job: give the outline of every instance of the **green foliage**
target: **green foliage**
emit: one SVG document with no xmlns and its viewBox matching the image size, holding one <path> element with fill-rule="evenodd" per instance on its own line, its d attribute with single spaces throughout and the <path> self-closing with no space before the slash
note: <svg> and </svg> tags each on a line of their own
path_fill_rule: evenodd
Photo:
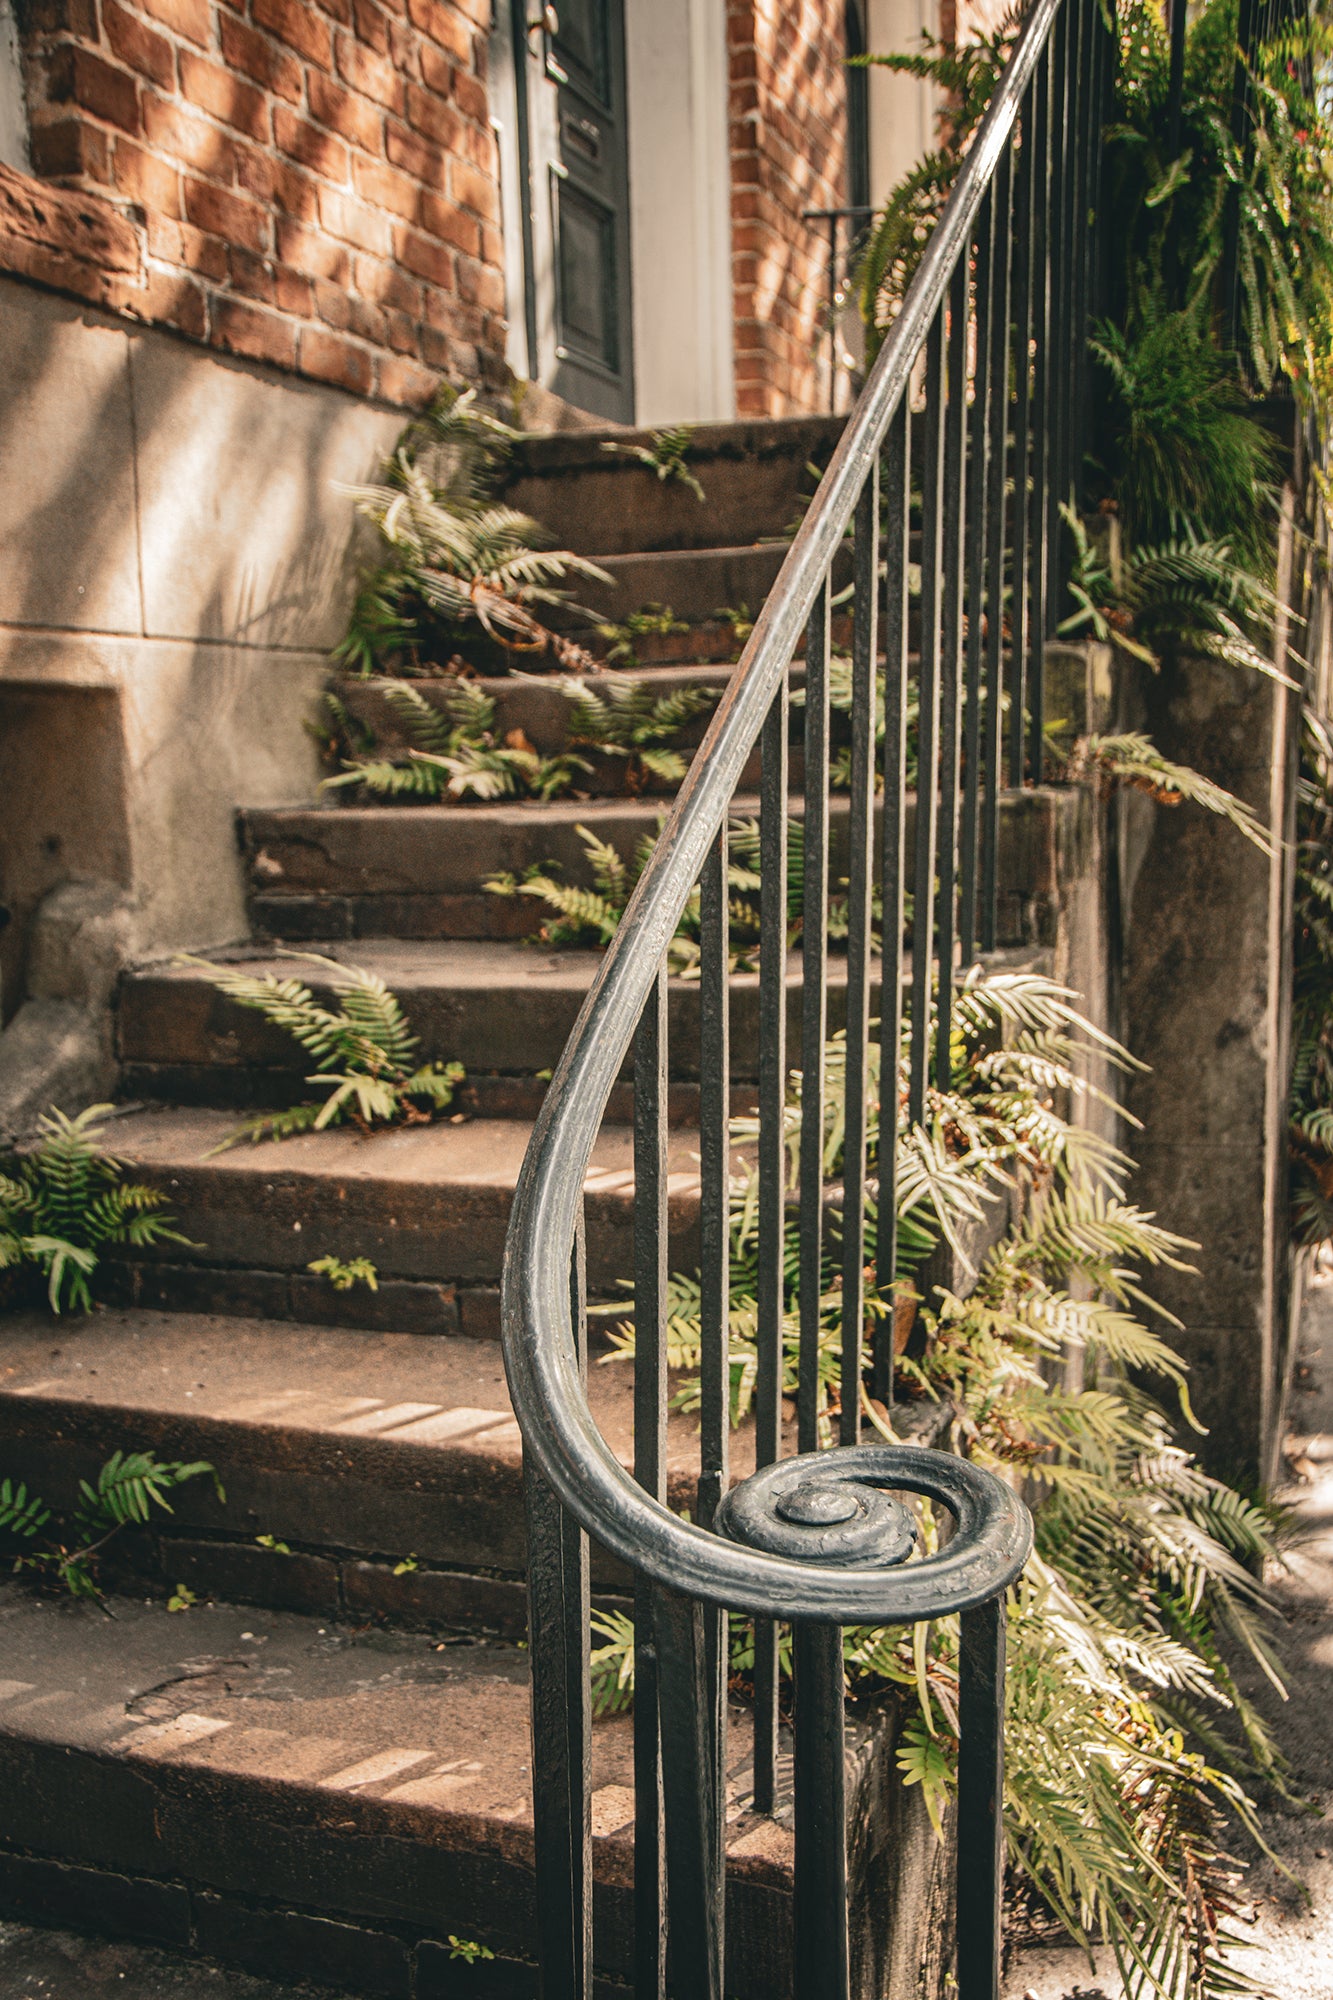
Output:
<svg viewBox="0 0 1333 2000">
<path fill-rule="evenodd" d="M 670 607 L 648 603 L 637 611 L 630 613 L 622 623 L 608 623 L 597 626 L 598 635 L 607 645 L 605 659 L 607 666 L 633 668 L 639 664 L 635 643 L 639 639 L 680 635 L 690 630 L 686 623 L 676 618 Z"/>
<path fill-rule="evenodd" d="M 706 499 L 704 488 L 686 462 L 696 428 L 692 423 L 654 431 L 647 446 L 610 441 L 603 442 L 602 452 L 635 461 L 652 471 L 661 483 L 673 481 L 687 487 L 701 505 Z"/>
<path fill-rule="evenodd" d="M 379 561 L 362 579 L 344 640 L 334 653 L 337 663 L 356 673 L 420 671 L 428 660 L 451 657 L 460 643 L 483 641 L 506 658 L 513 653 L 550 654 L 563 666 L 582 670 L 592 663 L 584 648 L 551 629 L 542 614 L 579 609 L 562 586 L 568 578 L 607 583 L 606 573 L 581 556 L 549 548 L 549 538 L 535 520 L 489 499 L 505 457 L 518 433 L 476 407 L 475 391 L 445 390 L 427 415 L 408 426 L 377 485 L 346 488 L 361 514 L 375 525 L 381 544 Z"/>
<path fill-rule="evenodd" d="M 610 681 L 604 694 L 572 677 L 563 684 L 570 699 L 567 740 L 575 748 L 588 748 L 625 760 L 625 787 L 632 795 L 642 791 L 651 778 L 675 784 L 684 776 L 687 763 L 673 742 L 687 722 L 714 706 L 719 696 L 715 688 L 683 686 L 665 695 L 655 694 L 650 683 L 628 679 Z"/>
<path fill-rule="evenodd" d="M 1292 1034 L 1293 1052 L 1289 1104 L 1293 1231 L 1298 1244 L 1313 1245 L 1333 1238 L 1333 731 L 1308 707 L 1305 713 L 1297 807 L 1295 894 L 1295 951 Z"/>
<path fill-rule="evenodd" d="M 349 1293 L 359 1282 L 372 1291 L 378 1291 L 378 1274 L 376 1264 L 364 1257 L 356 1257 L 345 1261 L 334 1255 L 328 1255 L 308 1262 L 307 1269 L 316 1275 L 326 1276 L 335 1290 Z"/>
<path fill-rule="evenodd" d="M 320 1102 L 253 1114 L 214 1151 L 221 1151 L 247 1137 L 253 1142 L 336 1126 L 350 1118 L 367 1130 L 380 1123 L 424 1123 L 448 1108 L 465 1074 L 461 1064 L 417 1061 L 418 1038 L 410 1031 L 397 998 L 378 976 L 313 953 L 285 952 L 281 955 L 323 967 L 341 1005 L 336 1012 L 316 1001 L 310 989 L 295 977 L 254 976 L 183 954 L 180 962 L 204 968 L 218 989 L 239 1004 L 259 1011 L 274 1025 L 289 1033 L 315 1061 L 315 1072 L 304 1080 L 328 1093 Z"/>
<path fill-rule="evenodd" d="M 116 1452 L 102 1465 L 95 1482 L 80 1479 L 78 1495 L 71 1517 L 51 1534 L 44 1534 L 55 1518 L 52 1510 L 36 1496 L 7 1479 L 0 1483 L 0 1537 L 19 1545 L 12 1564 L 15 1574 L 28 1573 L 79 1598 L 100 1599 L 101 1593 L 97 1578 L 98 1559 L 105 1547 L 123 1529 L 146 1525 L 156 1512 L 173 1512 L 168 1495 L 190 1480 L 210 1476 L 220 1500 L 226 1497 L 212 1465 L 206 1461 L 162 1462 L 150 1451 Z M 169 1609 L 183 1609 L 195 1600 L 192 1593 L 179 1583 Z"/>
<path fill-rule="evenodd" d="M 166 1242 L 186 1243 L 160 1211 L 165 1198 L 160 1191 L 125 1179 L 126 1164 L 101 1146 L 103 1127 L 95 1122 L 113 1112 L 110 1104 L 98 1104 L 71 1118 L 54 1107 L 38 1121 L 39 1142 L 18 1160 L 12 1172 L 0 1174 L 0 1271 L 28 1266 L 46 1273 L 48 1302 L 54 1314 L 66 1307 L 92 1310 L 91 1280 L 102 1252 L 113 1244 L 142 1248 Z"/>
<path fill-rule="evenodd" d="M 1266 857 L 1274 852 L 1272 836 L 1251 806 L 1191 768 L 1167 761 L 1143 733 L 1128 732 L 1115 735 L 1088 735 L 1075 742 L 1065 769 L 1071 778 L 1090 778 L 1103 786 L 1122 784 L 1144 792 L 1158 803 L 1172 807 L 1188 800 L 1225 819 Z"/>
<path fill-rule="evenodd" d="M 1010 1598 L 1005 1825 L 1012 1876 L 1082 1943 L 1103 1936 L 1129 1993 L 1195 2000 L 1251 1989 L 1223 1964 L 1236 1877 L 1223 1846 L 1228 1823 L 1255 1829 L 1246 1774 L 1283 1782 L 1280 1762 L 1232 1667 L 1245 1654 L 1277 1679 L 1266 1630 L 1272 1610 L 1260 1576 L 1276 1548 L 1277 1517 L 1200 1471 L 1150 1384 L 1191 1423 L 1184 1366 L 1165 1337 L 1145 1279 L 1154 1266 L 1184 1267 L 1191 1247 L 1125 1199 L 1128 1160 L 1077 1109 L 1106 1103 L 1096 1073 L 1131 1059 L 1078 1014 L 1072 994 L 1036 974 L 966 975 L 954 1015 L 949 1089 L 931 1089 L 923 1126 L 906 1125 L 906 1060 L 897 1088 L 900 1268 L 909 1272 L 942 1236 L 962 1250 L 965 1226 L 1003 1199 L 1014 1215 L 965 1295 L 943 1292 L 920 1312 L 925 1351 L 899 1364 L 906 1390 L 951 1401 L 966 1449 L 1037 1493 L 1037 1555 Z M 958 1623 L 946 1619 L 929 1628 L 848 1630 L 843 1647 L 852 1692 L 898 1687 L 909 1705 L 898 1757 L 904 1781 L 919 1785 L 938 1824 L 956 1783 Z M 734 1418 L 747 1412 L 755 1370 L 754 1170 L 733 1178 L 731 1344 Z M 843 1394 L 839 1216 L 834 1205 L 821 1284 L 820 1394 L 826 1427 Z M 698 1279 L 677 1274 L 668 1293 L 668 1354 L 685 1407 L 697 1402 Z M 600 1707 L 625 1707 L 633 1692 L 632 1622 L 619 1617 L 601 1621 L 592 1663 Z M 827 1047 L 823 1177 L 836 1186 L 842 1171 L 843 1042 Z M 785 1389 L 793 1389 L 800 1272 L 795 1226 L 789 1224 L 784 1260 Z M 790 1186 L 799 1172 L 801 1078 L 792 1075 L 786 1123 Z M 896 1305 L 870 1285 L 864 1334 Z M 855 1385 L 871 1423 L 892 1437 L 890 1418 Z M 736 1157 L 746 1159 L 754 1124 L 735 1120 Z M 633 1351 L 633 1324 L 615 1332 L 612 1356 Z M 732 1669 L 744 1674 L 743 1634 L 733 1632 Z M 933 1546 L 937 1522 L 922 1509 L 922 1541 Z M 869 1139 L 873 1175 L 879 1140 L 877 1106 Z"/>
<path fill-rule="evenodd" d="M 410 682 L 385 678 L 380 684 L 383 696 L 408 742 L 406 754 L 371 756 L 369 744 L 357 755 L 343 759 L 341 772 L 322 781 L 324 789 L 356 788 L 377 797 L 428 803 L 471 799 L 485 802 L 512 796 L 557 797 L 591 768 L 584 759 L 569 755 L 543 759 L 525 739 L 497 741 L 494 730 L 495 700 L 467 679 L 456 679 L 439 707 Z M 326 694 L 336 718 L 347 710 L 335 694 Z"/>
<path fill-rule="evenodd" d="M 450 1947 L 450 1958 L 470 1963 L 480 1960 L 493 1960 L 495 1956 L 494 1951 L 479 1943 L 461 1938 L 450 1933 L 447 1940 Z"/>
</svg>

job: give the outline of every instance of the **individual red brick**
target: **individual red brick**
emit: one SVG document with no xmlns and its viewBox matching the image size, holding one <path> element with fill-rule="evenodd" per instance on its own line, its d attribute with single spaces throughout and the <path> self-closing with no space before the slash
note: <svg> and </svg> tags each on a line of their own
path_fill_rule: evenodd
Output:
<svg viewBox="0 0 1333 2000">
<path fill-rule="evenodd" d="M 323 227 L 332 235 L 359 248 L 380 256 L 390 254 L 393 241 L 393 231 L 389 217 L 376 208 L 334 189 L 320 188 L 318 200 L 318 214 Z"/>
<path fill-rule="evenodd" d="M 394 356 L 381 358 L 379 364 L 379 392 L 383 399 L 396 405 L 417 408 L 428 403 L 438 388 L 438 376 L 416 361 Z"/>
<path fill-rule="evenodd" d="M 234 246 L 229 251 L 229 270 L 232 289 L 239 294 L 269 304 L 274 303 L 275 291 L 272 265 L 267 259 L 253 252 Z"/>
<path fill-rule="evenodd" d="M 416 230 L 399 225 L 394 228 L 394 250 L 399 262 L 412 272 L 447 290 L 452 290 L 454 281 L 454 259 L 452 253 L 440 243 Z"/>
<path fill-rule="evenodd" d="M 182 105 L 161 99 L 147 91 L 144 98 L 144 131 L 149 144 L 162 153 L 219 180 L 230 181 L 237 157 L 233 142 L 213 124 Z"/>
<path fill-rule="evenodd" d="M 274 138 L 281 151 L 331 182 L 346 183 L 349 173 L 349 156 L 347 147 L 342 140 L 301 118 L 283 105 L 274 109 Z"/>
<path fill-rule="evenodd" d="M 118 138 L 114 150 L 114 183 L 118 194 L 138 203 L 151 213 L 177 219 L 181 213 L 180 176 L 178 167 L 123 138 Z"/>
<path fill-rule="evenodd" d="M 455 159 L 450 162 L 450 192 L 455 202 L 485 219 L 498 219 L 498 187 L 493 177 L 480 171 L 466 160 Z"/>
<path fill-rule="evenodd" d="M 451 153 L 455 151 L 463 126 L 458 112 L 434 92 L 409 82 L 406 93 L 406 117 L 413 129 L 440 144 Z"/>
<path fill-rule="evenodd" d="M 150 254 L 161 262 L 185 267 L 214 282 L 224 282 L 228 272 L 228 248 L 221 238 L 206 233 L 185 222 L 177 222 L 150 214 L 146 219 L 147 245 Z"/>
<path fill-rule="evenodd" d="M 313 288 L 311 280 L 300 273 L 280 264 L 274 270 L 275 302 L 281 310 L 291 313 L 301 318 L 309 318 L 314 311 Z"/>
<path fill-rule="evenodd" d="M 341 25 L 350 26 L 353 18 L 352 0 L 317 0 L 322 12 Z"/>
<path fill-rule="evenodd" d="M 411 315 L 391 310 L 384 315 L 385 327 L 384 340 L 388 347 L 396 352 L 416 356 L 419 346 L 419 322 Z"/>
<path fill-rule="evenodd" d="M 294 368 L 296 355 L 296 328 L 294 323 L 265 308 L 230 297 L 220 297 L 213 301 L 209 334 L 213 344 L 228 351 L 287 368 Z"/>
<path fill-rule="evenodd" d="M 421 283 L 404 274 L 395 264 L 364 255 L 358 255 L 355 260 L 354 271 L 355 288 L 360 295 L 374 303 L 406 313 L 415 319 L 420 317 L 422 306 Z"/>
<path fill-rule="evenodd" d="M 252 17 L 257 26 L 264 28 L 323 69 L 329 69 L 332 59 L 332 32 L 326 20 L 303 0 L 253 0 Z"/>
<path fill-rule="evenodd" d="M 480 233 L 477 219 L 441 197 L 429 192 L 422 192 L 420 199 L 420 222 L 423 229 L 467 255 L 475 257 L 480 250 Z"/>
<path fill-rule="evenodd" d="M 483 130 L 489 129 L 489 105 L 485 85 L 476 76 L 458 69 L 454 74 L 452 96 L 461 112 Z"/>
<path fill-rule="evenodd" d="M 51 103 L 75 103 L 92 114 L 134 135 L 140 131 L 139 88 L 135 78 L 126 71 L 113 67 L 91 49 L 66 45 L 53 51 L 47 67 L 47 92 Z"/>
<path fill-rule="evenodd" d="M 473 35 L 470 26 L 447 0 L 408 0 L 408 14 L 414 25 L 452 55 L 455 60 L 466 65 L 472 61 Z"/>
<path fill-rule="evenodd" d="M 335 81 L 312 70 L 307 79 L 309 110 L 312 118 L 368 152 L 380 154 L 384 146 L 384 116 L 379 108 Z"/>
<path fill-rule="evenodd" d="M 459 68 L 456 60 L 427 43 L 422 45 L 420 54 L 422 79 L 429 90 L 441 100 L 452 98 L 454 80 Z"/>
<path fill-rule="evenodd" d="M 326 279 L 341 287 L 349 285 L 352 271 L 352 253 L 344 244 L 338 243 L 318 231 L 279 217 L 276 226 L 276 250 L 282 263 L 309 277 Z"/>
<path fill-rule="evenodd" d="M 344 291 L 323 281 L 315 281 L 313 289 L 316 314 L 323 322 L 335 330 L 349 332 L 359 338 L 375 344 L 383 344 L 386 337 L 386 316 L 379 308 L 352 293 Z"/>
<path fill-rule="evenodd" d="M 374 0 L 352 0 L 351 15 L 357 37 L 367 47 L 382 55 L 388 55 L 390 46 L 389 24 L 388 19 Z"/>
<path fill-rule="evenodd" d="M 421 198 L 421 191 L 415 180 L 378 161 L 367 159 L 359 155 L 352 162 L 353 182 L 358 194 L 374 206 L 407 219 L 416 218 Z M 374 247 L 368 244 L 361 247 Z"/>
<path fill-rule="evenodd" d="M 208 47 L 210 42 L 210 11 L 209 0 L 135 0 L 141 9 L 177 35 L 202 47 Z"/>
<path fill-rule="evenodd" d="M 266 248 L 269 231 L 268 219 L 264 210 L 248 198 L 207 182 L 187 178 L 184 183 L 184 204 L 187 218 L 201 229 L 221 236 L 231 245 L 258 251 Z"/>
<path fill-rule="evenodd" d="M 235 75 L 229 68 L 183 50 L 179 58 L 181 93 L 189 103 L 255 140 L 263 142 L 269 138 L 269 115 L 264 93 L 251 82 Z"/>
<path fill-rule="evenodd" d="M 78 116 L 32 126 L 29 142 L 32 165 L 35 172 L 47 179 L 90 180 L 102 186 L 114 186 L 112 140 L 109 133 Z"/>
<path fill-rule="evenodd" d="M 403 105 L 405 90 L 404 79 L 387 59 L 362 46 L 349 33 L 340 30 L 337 37 L 337 69 L 340 76 L 355 89 L 391 110 L 400 111 Z"/>
<path fill-rule="evenodd" d="M 299 103 L 302 95 L 302 67 L 297 59 L 245 24 L 223 14 L 220 20 L 221 51 L 225 63 L 289 102 Z"/>
<path fill-rule="evenodd" d="M 202 340 L 206 332 L 206 306 L 204 292 L 194 280 L 181 274 L 147 270 L 137 308 L 138 315 L 151 322 L 167 324 L 190 337 Z"/>
<path fill-rule="evenodd" d="M 461 374 L 465 372 L 458 366 L 458 345 L 451 331 L 423 325 L 421 335 L 422 360 L 435 369 L 452 374 Z"/>
<path fill-rule="evenodd" d="M 446 156 L 441 150 L 395 122 L 389 122 L 385 134 L 385 151 L 390 162 L 427 186 L 442 189 L 446 183 Z"/>
<path fill-rule="evenodd" d="M 25 37 L 66 33 L 87 41 L 97 42 L 98 28 L 95 0 L 28 0 L 23 9 L 23 33 Z"/>
<path fill-rule="evenodd" d="M 304 222 L 316 222 L 320 214 L 322 191 L 319 182 L 296 167 L 280 160 L 267 162 L 272 202 L 279 210 Z"/>
<path fill-rule="evenodd" d="M 502 272 L 470 259 L 460 259 L 457 268 L 458 294 L 465 302 L 479 306 L 485 311 L 503 314 L 506 306 L 505 286 Z"/>
<path fill-rule="evenodd" d="M 369 394 L 373 380 L 371 356 L 367 349 L 338 334 L 306 326 L 302 331 L 300 345 L 300 364 L 303 373 L 362 395 Z"/>
<path fill-rule="evenodd" d="M 175 86 L 175 52 L 172 43 L 115 0 L 103 0 L 102 18 L 107 40 L 113 54 L 128 67 L 168 90 Z"/>
</svg>

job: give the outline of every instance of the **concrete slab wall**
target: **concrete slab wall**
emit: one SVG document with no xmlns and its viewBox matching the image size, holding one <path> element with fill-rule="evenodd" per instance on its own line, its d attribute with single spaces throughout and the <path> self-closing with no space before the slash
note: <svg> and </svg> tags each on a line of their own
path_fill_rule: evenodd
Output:
<svg viewBox="0 0 1333 2000">
<path fill-rule="evenodd" d="M 401 414 L 340 392 L 209 353 L 156 329 L 135 327 L 21 283 L 0 278 L 0 683 L 0 899 L 10 916 L 0 940 L 0 986 L 7 1016 L 22 1002 L 34 926 L 42 899 L 65 882 L 111 883 L 123 894 L 134 952 L 221 942 L 245 929 L 233 815 L 239 803 L 293 803 L 313 793 L 314 753 L 301 727 L 344 622 L 356 560 L 356 519 L 339 484 L 368 478 L 401 429 Z"/>
</svg>

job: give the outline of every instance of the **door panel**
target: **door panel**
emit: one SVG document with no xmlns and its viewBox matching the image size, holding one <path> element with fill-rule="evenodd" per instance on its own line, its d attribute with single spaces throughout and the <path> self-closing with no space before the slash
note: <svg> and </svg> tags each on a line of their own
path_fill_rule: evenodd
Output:
<svg viewBox="0 0 1333 2000">
<path fill-rule="evenodd" d="M 539 11 L 537 0 L 514 0 L 515 44 L 521 34 L 527 50 L 516 80 L 526 92 L 528 202 L 525 255 L 531 373 L 577 407 L 619 422 L 633 422 L 629 204 L 623 0 L 559 0 Z"/>
</svg>

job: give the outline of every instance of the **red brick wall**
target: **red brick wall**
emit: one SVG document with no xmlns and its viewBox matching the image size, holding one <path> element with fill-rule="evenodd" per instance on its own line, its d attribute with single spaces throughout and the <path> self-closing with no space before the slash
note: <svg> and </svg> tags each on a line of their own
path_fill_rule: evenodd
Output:
<svg viewBox="0 0 1333 2000">
<path fill-rule="evenodd" d="M 820 369 L 820 317 L 826 286 L 824 237 L 801 219 L 804 210 L 837 206 L 846 201 L 846 79 L 843 0 L 728 0 L 728 34 L 736 400 L 738 416 L 777 416 L 819 409 L 828 390 Z"/>
<path fill-rule="evenodd" d="M 414 403 L 429 393 L 439 372 L 483 380 L 500 369 L 504 344 L 502 260 L 494 143 L 488 120 L 485 67 L 491 0 L 32 0 L 20 11 L 34 172 L 78 199 L 9 173 L 0 186 L 0 265 L 242 355 L 398 403 Z"/>
</svg>

